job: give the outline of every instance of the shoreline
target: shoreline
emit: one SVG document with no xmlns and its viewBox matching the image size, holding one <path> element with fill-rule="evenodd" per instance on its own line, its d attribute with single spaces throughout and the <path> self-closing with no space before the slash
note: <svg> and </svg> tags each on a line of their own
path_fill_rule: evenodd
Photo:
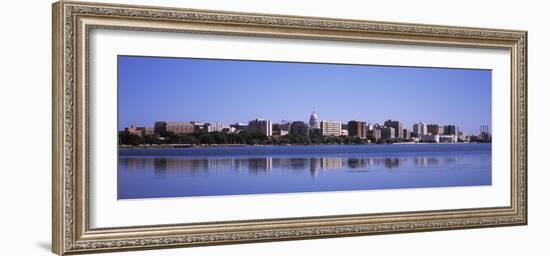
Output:
<svg viewBox="0 0 550 256">
<path fill-rule="evenodd" d="M 190 148 L 188 149 L 199 148 L 220 148 L 225 147 L 229 148 L 248 147 L 260 147 L 271 146 L 280 147 L 303 146 L 355 146 L 384 145 L 446 145 L 457 144 L 455 145 L 464 144 L 493 144 L 491 143 L 465 142 L 455 143 L 435 143 L 417 142 L 419 143 L 411 142 L 401 142 L 397 143 L 392 143 L 378 144 L 374 143 L 362 144 L 289 144 L 267 145 L 258 145 L 236 144 L 218 144 L 204 145 L 182 144 L 171 144 L 149 145 L 118 145 L 118 149 L 157 149 L 178 148 L 183 149 Z"/>
</svg>

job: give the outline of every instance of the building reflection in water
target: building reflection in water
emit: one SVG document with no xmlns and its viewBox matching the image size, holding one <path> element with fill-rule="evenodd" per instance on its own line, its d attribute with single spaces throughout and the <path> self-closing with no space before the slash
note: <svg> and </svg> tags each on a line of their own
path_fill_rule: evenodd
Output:
<svg viewBox="0 0 550 256">
<path fill-rule="evenodd" d="M 351 169 L 362 169 L 366 168 L 369 164 L 368 158 L 348 158 L 347 161 L 347 166 Z"/>
<path fill-rule="evenodd" d="M 141 170 L 153 169 L 156 175 L 164 175 L 170 172 L 199 173 L 215 174 L 229 171 L 236 172 L 246 172 L 256 174 L 263 174 L 268 173 L 275 169 L 283 171 L 301 172 L 308 169 L 313 177 L 317 176 L 320 171 L 335 171 L 343 169 L 358 171 L 366 170 L 372 167 L 383 167 L 386 169 L 398 169 L 407 164 L 411 164 L 418 167 L 425 167 L 443 165 L 456 164 L 459 158 L 446 156 L 448 157 L 387 157 L 383 158 L 351 157 L 321 157 L 299 158 L 301 157 L 287 158 L 259 157 L 255 158 L 154 158 L 141 158 L 123 157 L 119 158 L 119 165 L 129 172 L 137 172 Z"/>
<path fill-rule="evenodd" d="M 251 159 L 242 159 L 248 161 L 248 168 L 249 172 L 258 174 L 261 173 L 269 172 L 272 170 L 273 166 L 273 162 L 272 158 L 255 158 Z M 226 166 L 230 166 L 230 164 Z"/>
<path fill-rule="evenodd" d="M 389 169 L 392 169 L 401 167 L 404 163 L 405 162 L 401 159 L 397 158 L 385 158 L 384 161 L 384 166 Z"/>
</svg>

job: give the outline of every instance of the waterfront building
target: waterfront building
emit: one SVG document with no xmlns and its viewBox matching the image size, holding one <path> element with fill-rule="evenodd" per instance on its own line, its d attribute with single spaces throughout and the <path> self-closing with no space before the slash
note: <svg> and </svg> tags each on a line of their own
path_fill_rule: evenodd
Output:
<svg viewBox="0 0 550 256">
<path fill-rule="evenodd" d="M 407 140 L 411 138 L 411 133 L 409 129 L 403 129 L 403 139 L 407 139 Z"/>
<path fill-rule="evenodd" d="M 371 129 L 373 130 L 368 131 L 368 136 L 370 136 L 376 140 L 380 140 L 381 138 L 381 130 L 376 128 Z"/>
<path fill-rule="evenodd" d="M 395 137 L 398 138 L 403 138 L 403 126 L 402 122 L 396 121 L 391 119 L 384 122 L 384 126 L 390 127 L 394 128 L 395 132 Z"/>
<path fill-rule="evenodd" d="M 445 125 L 444 128 L 443 134 L 446 135 L 458 135 L 459 133 L 459 127 L 455 125 Z"/>
<path fill-rule="evenodd" d="M 439 135 L 439 142 L 442 143 L 455 143 L 459 140 L 456 139 L 458 138 L 457 135 Z"/>
<path fill-rule="evenodd" d="M 367 132 L 368 132 L 374 129 L 376 125 L 377 126 L 379 125 L 377 124 L 367 124 L 366 126 Z"/>
<path fill-rule="evenodd" d="M 248 125 L 244 123 L 234 123 L 236 124 L 232 124 L 231 123 L 230 128 L 234 128 L 236 132 L 244 131 L 248 130 Z"/>
<path fill-rule="evenodd" d="M 491 140 L 491 135 L 489 131 L 489 126 L 487 125 L 481 125 L 480 128 L 480 133 L 479 138 L 484 141 L 488 141 Z"/>
<path fill-rule="evenodd" d="M 471 142 L 478 142 L 480 139 L 480 137 L 475 135 L 470 135 L 469 137 L 468 135 L 468 140 L 466 141 Z"/>
<path fill-rule="evenodd" d="M 154 127 L 154 131 L 155 135 L 160 135 L 166 132 L 166 122 L 162 122 L 158 121 L 160 122 L 155 122 Z"/>
<path fill-rule="evenodd" d="M 140 137 L 144 135 L 144 133 L 145 127 L 137 127 L 133 125 L 131 125 L 131 126 L 124 129 L 125 132 L 129 134 L 140 136 Z"/>
<path fill-rule="evenodd" d="M 413 125 L 413 133 L 417 135 L 419 137 L 423 136 L 428 134 L 427 125 L 421 122 Z"/>
<path fill-rule="evenodd" d="M 210 132 L 221 132 L 225 129 L 229 130 L 230 128 L 231 127 L 227 124 L 222 123 L 218 122 L 212 122 L 214 123 L 209 123 L 207 127 L 207 131 Z"/>
<path fill-rule="evenodd" d="M 290 131 L 291 121 L 287 121 L 289 122 L 284 122 L 280 124 L 280 128 L 281 130 L 289 132 Z"/>
<path fill-rule="evenodd" d="M 351 121 L 349 121 L 347 125 L 347 129 L 349 134 L 349 136 L 356 136 L 362 138 L 366 138 L 367 136 L 367 126 L 366 122 L 365 122 L 353 120 Z"/>
<path fill-rule="evenodd" d="M 480 134 L 485 134 L 483 133 L 489 134 L 489 126 L 487 125 L 481 125 L 480 128 Z"/>
<path fill-rule="evenodd" d="M 311 114 L 309 122 L 310 128 L 314 129 L 318 129 L 320 128 L 319 119 L 318 121 L 318 116 L 315 111 Z"/>
<path fill-rule="evenodd" d="M 467 141 L 466 137 L 462 131 L 459 131 L 458 134 L 458 140 L 462 142 Z"/>
<path fill-rule="evenodd" d="M 162 135 L 168 132 L 168 133 L 172 133 L 178 135 L 186 134 L 190 134 L 194 132 L 194 129 L 195 125 L 191 123 L 179 122 L 168 122 L 160 121 L 155 123 L 154 132 L 154 133 L 158 135 Z"/>
<path fill-rule="evenodd" d="M 377 141 L 381 139 L 381 127 L 380 125 L 376 123 L 377 124 L 368 124 L 367 127 L 367 136 L 373 137 L 375 141 Z"/>
<path fill-rule="evenodd" d="M 260 133 L 267 136 L 272 136 L 272 124 L 270 120 L 258 119 L 253 120 L 249 121 L 248 126 L 248 131 L 252 133 Z"/>
<path fill-rule="evenodd" d="M 305 122 L 301 121 L 295 121 L 290 124 L 289 134 L 293 135 L 294 136 L 299 136 L 303 137 L 304 136 L 309 136 L 309 127 Z"/>
<path fill-rule="evenodd" d="M 272 134 L 272 138 L 277 139 L 288 134 L 289 134 L 289 132 L 284 130 L 277 129 L 273 129 Z"/>
<path fill-rule="evenodd" d="M 273 131 L 278 130 L 284 131 L 288 133 L 290 130 L 290 125 L 291 123 L 289 122 L 287 123 L 277 123 L 273 124 L 273 128 L 272 126 Z"/>
<path fill-rule="evenodd" d="M 207 123 L 195 121 L 191 121 L 193 122 L 189 122 L 194 125 L 194 130 L 197 131 L 201 130 L 205 129 L 203 130 L 208 130 L 208 128 L 209 124 Z"/>
<path fill-rule="evenodd" d="M 181 134 L 190 134 L 194 132 L 195 127 L 193 124 L 189 123 L 167 123 L 166 127 L 166 131 L 169 132 L 180 135 Z"/>
<path fill-rule="evenodd" d="M 151 136 L 154 135 L 154 128 L 150 127 L 143 127 L 144 129 L 142 130 L 143 134 L 143 135 L 147 136 Z"/>
<path fill-rule="evenodd" d="M 443 129 L 442 125 L 436 124 L 428 124 L 427 127 L 427 132 L 430 134 L 434 135 L 438 135 L 443 134 Z"/>
<path fill-rule="evenodd" d="M 381 134 L 381 139 L 384 140 L 391 140 L 395 138 L 396 136 L 395 137 L 396 132 L 394 128 L 392 127 L 386 126 L 384 126 L 380 128 Z"/>
<path fill-rule="evenodd" d="M 349 136 L 349 131 L 346 129 L 341 129 L 341 134 L 339 135 L 344 136 Z"/>
<path fill-rule="evenodd" d="M 439 139 L 440 135 L 436 134 L 428 134 L 420 137 L 420 142 L 429 143 L 439 143 Z"/>
<path fill-rule="evenodd" d="M 338 121 L 323 120 L 321 123 L 320 128 L 323 136 L 340 136 L 342 127 L 342 123 Z"/>
<path fill-rule="evenodd" d="M 272 129 L 272 138 L 279 138 L 288 134 L 289 134 L 290 127 L 290 123 L 285 123 L 283 124 L 273 124 Z"/>
</svg>

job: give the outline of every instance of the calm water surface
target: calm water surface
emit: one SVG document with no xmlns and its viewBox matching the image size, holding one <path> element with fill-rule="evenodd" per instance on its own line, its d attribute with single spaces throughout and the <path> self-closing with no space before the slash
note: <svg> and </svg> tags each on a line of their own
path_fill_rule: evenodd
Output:
<svg viewBox="0 0 550 256">
<path fill-rule="evenodd" d="M 387 145 L 260 146 L 252 147 L 181 148 L 177 149 L 120 149 L 118 167 L 118 199 L 199 196 L 303 192 L 436 187 L 491 185 L 491 144 L 394 144 Z"/>
</svg>

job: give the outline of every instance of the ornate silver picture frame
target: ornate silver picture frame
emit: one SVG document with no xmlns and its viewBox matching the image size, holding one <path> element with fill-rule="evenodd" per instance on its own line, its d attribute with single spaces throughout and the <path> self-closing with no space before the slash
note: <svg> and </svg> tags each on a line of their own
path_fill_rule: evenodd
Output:
<svg viewBox="0 0 550 256">
<path fill-rule="evenodd" d="M 52 194 L 53 198 L 52 241 L 53 251 L 59 255 L 81 253 L 225 244 L 367 235 L 520 225 L 527 225 L 527 31 L 521 31 L 352 20 L 199 10 L 62 1 L 53 4 L 53 164 Z M 511 116 L 510 131 L 510 205 L 478 208 L 372 213 L 226 221 L 98 228 L 90 227 L 91 212 L 90 207 L 90 116 L 89 99 L 94 96 L 89 93 L 89 47 L 91 30 L 109 30 L 140 31 L 158 32 L 159 38 L 165 33 L 193 33 L 200 34 L 289 39 L 381 43 L 388 44 L 457 47 L 488 49 L 504 49 L 510 51 Z"/>
</svg>

